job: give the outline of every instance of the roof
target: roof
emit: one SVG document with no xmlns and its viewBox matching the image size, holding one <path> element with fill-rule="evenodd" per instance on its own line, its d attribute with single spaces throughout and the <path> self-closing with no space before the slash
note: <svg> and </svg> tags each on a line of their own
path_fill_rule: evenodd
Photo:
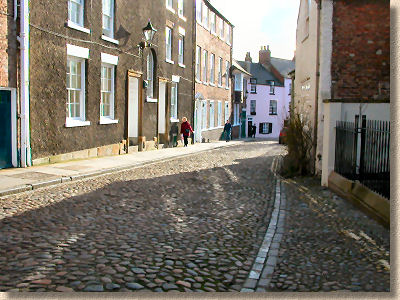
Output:
<svg viewBox="0 0 400 300">
<path fill-rule="evenodd" d="M 241 72 L 250 76 L 252 76 L 252 74 L 251 74 L 245 70 L 245 69 L 240 66 L 239 62 L 233 59 L 232 62 L 232 67 L 235 68 Z"/>
<path fill-rule="evenodd" d="M 208 7 L 208 8 L 216 14 L 226 22 L 234 28 L 235 26 L 224 16 L 211 4 L 209 0 L 204 0 L 204 2 Z"/>
<path fill-rule="evenodd" d="M 252 74 L 252 78 L 256 78 L 257 80 L 257 84 L 267 84 L 267 82 L 272 80 L 275 82 L 275 86 L 283 86 L 283 82 L 282 82 L 263 66 L 259 63 L 250 63 L 250 73 Z M 239 65 L 245 68 L 245 62 L 243 61 L 238 61 Z"/>
<path fill-rule="evenodd" d="M 289 60 L 285 59 L 271 57 L 271 62 L 274 67 L 285 77 L 289 77 L 288 75 L 291 71 L 295 69 L 295 63 L 293 60 Z"/>
</svg>

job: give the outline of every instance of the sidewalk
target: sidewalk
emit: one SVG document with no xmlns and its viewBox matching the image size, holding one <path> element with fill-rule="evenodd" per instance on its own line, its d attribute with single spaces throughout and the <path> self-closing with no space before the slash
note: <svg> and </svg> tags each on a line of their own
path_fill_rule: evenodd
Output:
<svg viewBox="0 0 400 300">
<path fill-rule="evenodd" d="M 236 145 L 244 142 L 244 140 L 234 140 L 229 142 L 221 141 L 206 143 L 198 143 L 184 147 L 169 148 L 143 152 L 138 152 L 122 155 L 71 161 L 60 163 L 36 166 L 25 168 L 0 169 L 0 197 L 7 195 L 14 194 L 42 187 L 104 174 L 109 173 L 163 160 L 179 157 L 228 146 Z"/>
</svg>

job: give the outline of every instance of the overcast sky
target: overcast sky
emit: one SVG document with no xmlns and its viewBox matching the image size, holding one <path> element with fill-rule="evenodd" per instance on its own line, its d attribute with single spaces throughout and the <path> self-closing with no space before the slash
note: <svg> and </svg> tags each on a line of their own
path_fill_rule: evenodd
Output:
<svg viewBox="0 0 400 300">
<path fill-rule="evenodd" d="M 296 34 L 297 18 L 300 0 L 247 0 L 243 1 L 233 0 L 210 0 L 211 4 L 229 20 L 235 27 L 233 31 L 234 36 L 233 45 L 233 58 L 239 60 L 244 60 L 246 52 L 250 51 L 253 62 L 258 62 L 258 52 L 262 46 L 270 45 L 271 56 L 280 58 L 293 59 L 296 43 Z"/>
</svg>

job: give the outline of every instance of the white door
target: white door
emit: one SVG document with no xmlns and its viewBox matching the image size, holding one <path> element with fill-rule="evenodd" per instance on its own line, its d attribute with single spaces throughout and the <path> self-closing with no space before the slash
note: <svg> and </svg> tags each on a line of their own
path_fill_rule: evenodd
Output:
<svg viewBox="0 0 400 300">
<path fill-rule="evenodd" d="M 166 98 L 165 100 L 166 92 L 166 82 L 160 81 L 159 84 L 159 93 L 158 112 L 158 133 L 160 134 L 164 134 L 166 133 L 166 129 L 165 106 Z"/>
<path fill-rule="evenodd" d="M 195 141 L 197 142 L 201 142 L 201 126 L 202 122 L 201 115 L 201 103 L 198 99 L 195 103 L 194 123 L 195 137 Z"/>
<path fill-rule="evenodd" d="M 138 138 L 138 130 L 139 102 L 139 78 L 133 77 L 130 76 L 128 80 L 128 137 L 131 138 Z"/>
</svg>

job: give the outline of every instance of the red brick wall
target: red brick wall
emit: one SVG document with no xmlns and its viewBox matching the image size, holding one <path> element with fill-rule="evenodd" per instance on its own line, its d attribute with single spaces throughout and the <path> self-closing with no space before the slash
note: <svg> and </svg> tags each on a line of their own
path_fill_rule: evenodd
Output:
<svg viewBox="0 0 400 300">
<path fill-rule="evenodd" d="M 385 98 L 389 98 L 390 66 L 390 4 L 388 0 L 338 0 L 334 1 L 333 24 L 332 75 L 334 98 L 353 98 L 364 99 Z"/>
<path fill-rule="evenodd" d="M 16 44 L 16 24 L 13 19 L 13 0 L 0 0 L 0 87 L 16 87 L 16 61 L 17 57 Z"/>
</svg>

